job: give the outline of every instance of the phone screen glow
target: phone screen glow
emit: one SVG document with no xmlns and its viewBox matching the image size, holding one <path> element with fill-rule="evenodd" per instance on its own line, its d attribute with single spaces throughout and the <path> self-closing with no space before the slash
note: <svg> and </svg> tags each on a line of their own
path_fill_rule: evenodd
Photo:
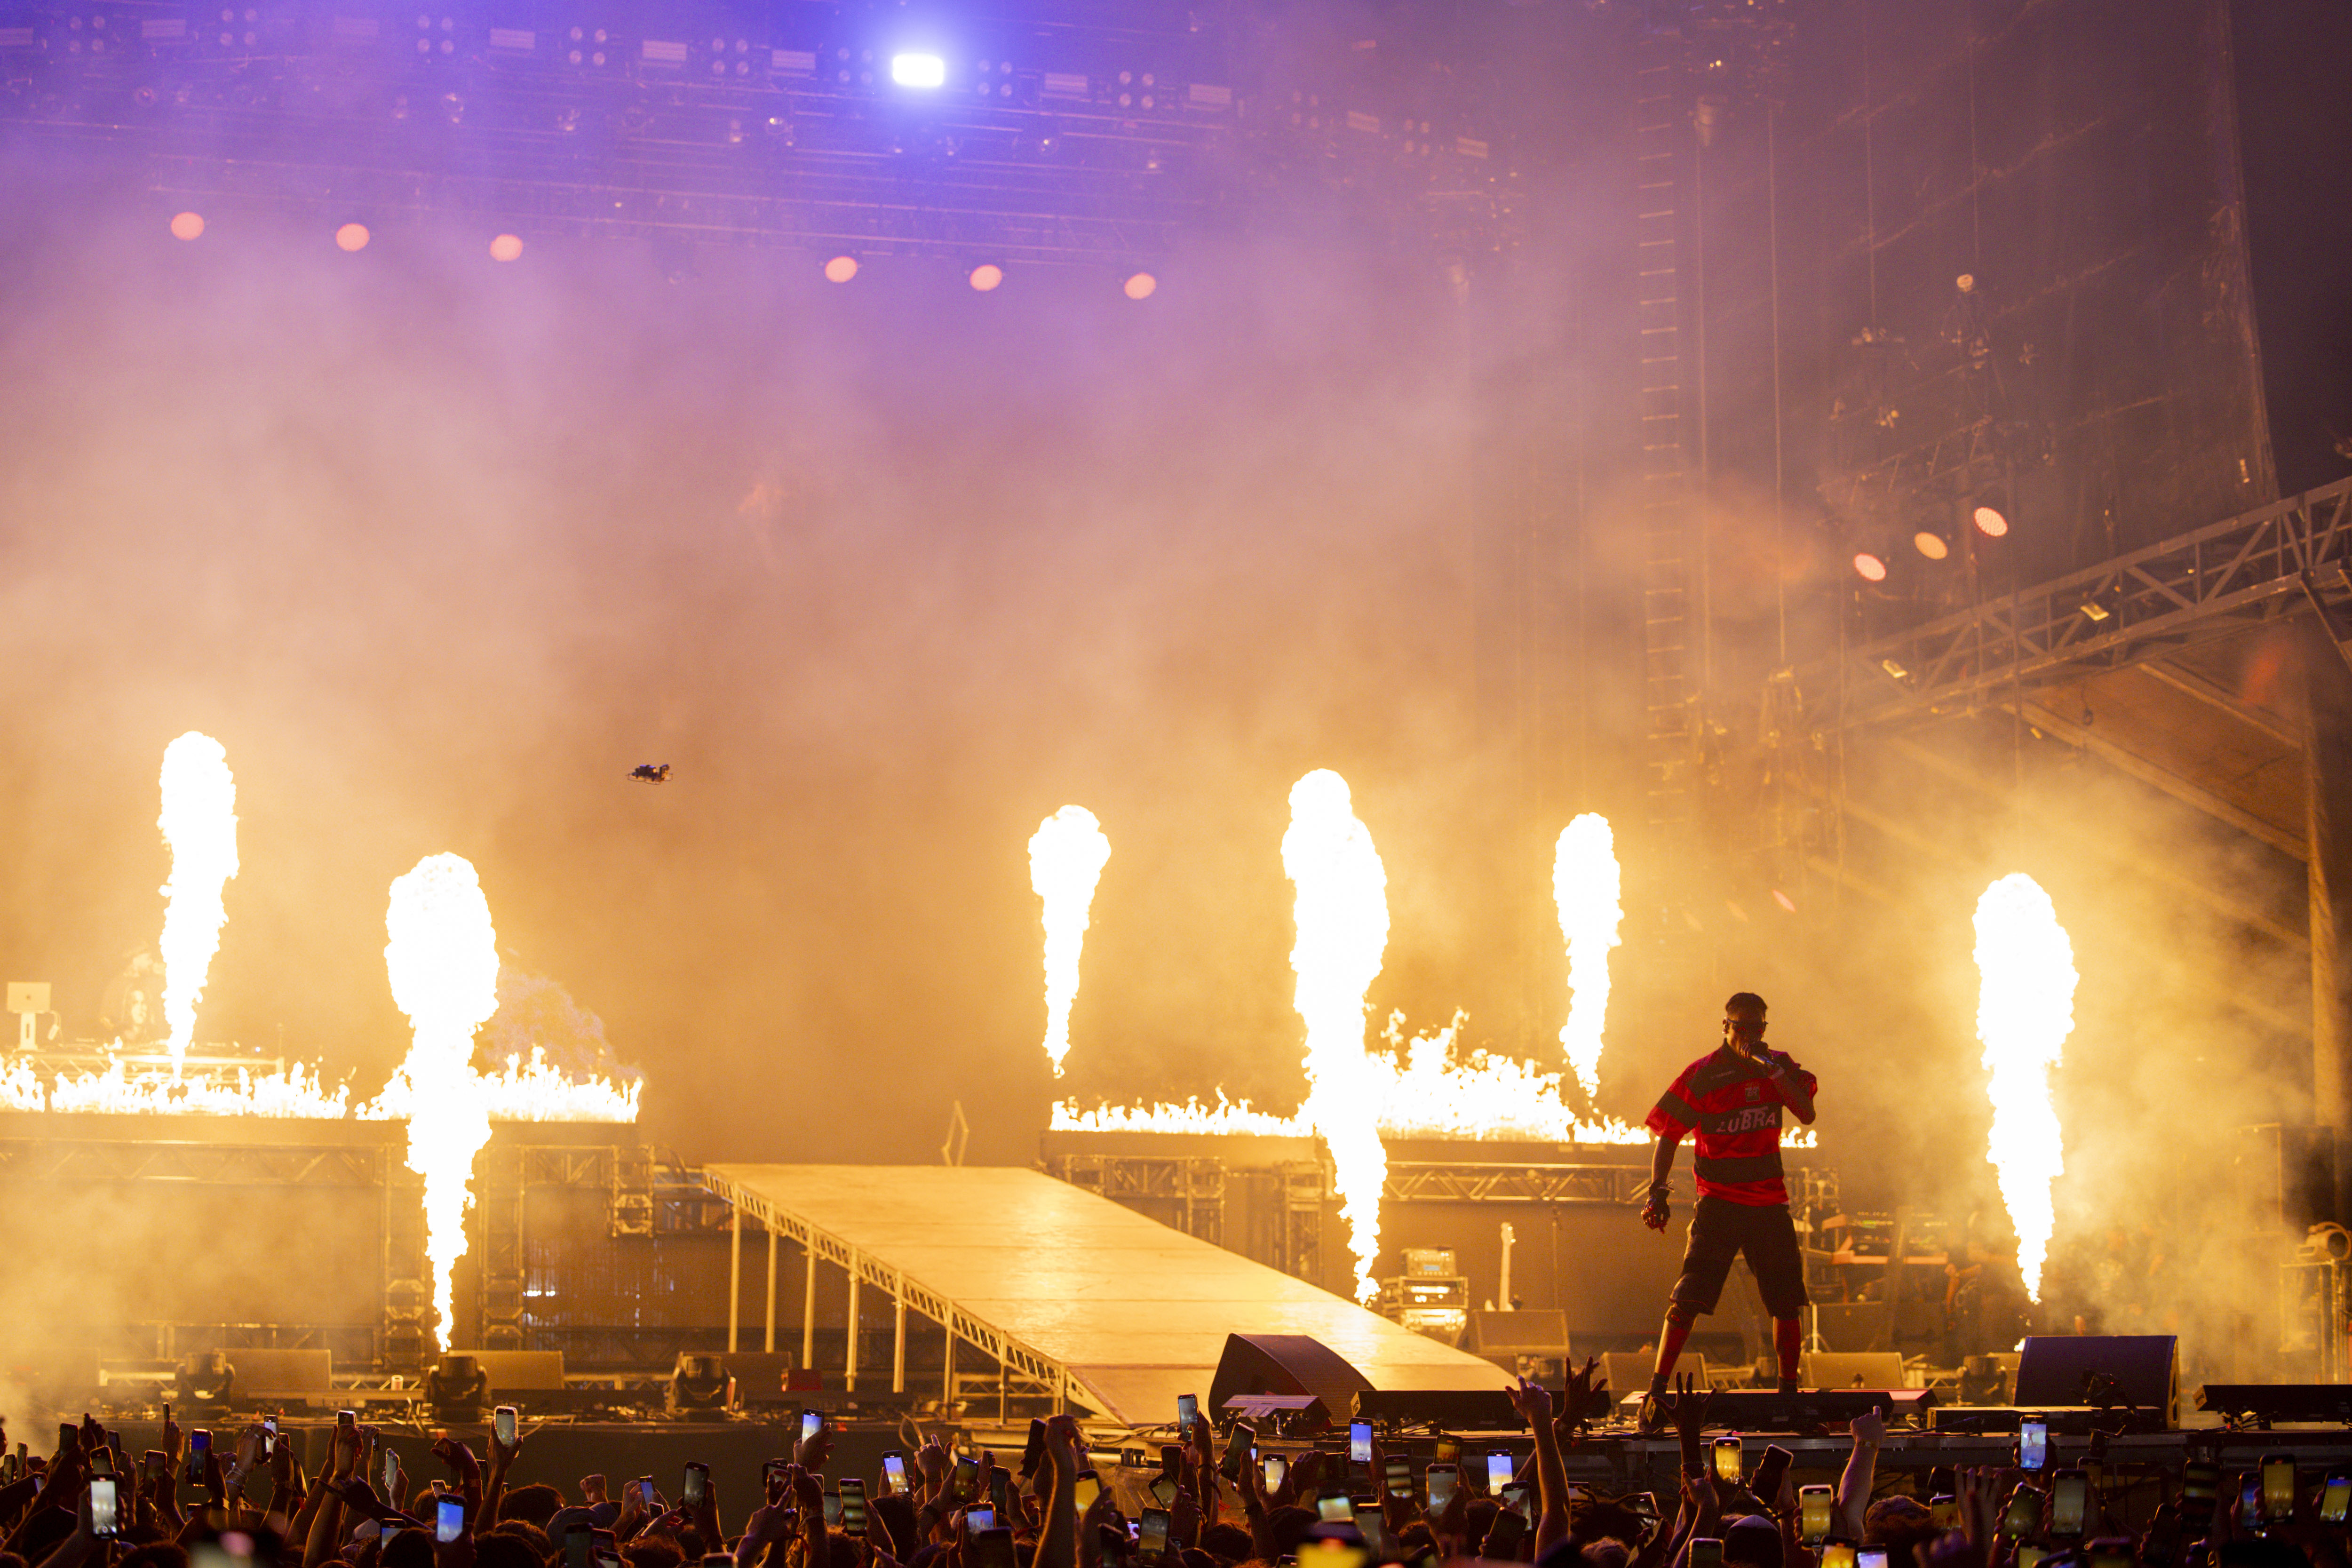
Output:
<svg viewBox="0 0 2352 1568">
<path fill-rule="evenodd" d="M 2020 1450 L 2021 1468 L 2029 1470 L 2041 1470 L 2047 1464 L 2047 1426 L 2041 1422 L 2025 1422 L 2021 1424 Z"/>
<path fill-rule="evenodd" d="M 1487 1486 L 1489 1492 L 1496 1495 L 1514 1479 L 1515 1467 L 1511 1456 L 1507 1452 L 1496 1451 L 1488 1453 L 1486 1466 Z"/>
<path fill-rule="evenodd" d="M 2059 1479 L 2053 1488 L 2052 1527 L 2056 1533 L 2070 1535 L 2081 1532 L 2085 1510 L 2087 1484 L 2084 1477 L 2066 1476 Z"/>
<path fill-rule="evenodd" d="M 2327 1480 L 2323 1495 L 2322 1507 L 2323 1521 L 2330 1523 L 2342 1523 L 2352 1511 L 2352 1477 L 2334 1476 Z"/>
<path fill-rule="evenodd" d="M 1351 1462 L 1358 1465 L 1367 1465 L 1370 1463 L 1371 1427 L 1367 1422 L 1351 1423 L 1349 1429 L 1349 1455 Z"/>
</svg>

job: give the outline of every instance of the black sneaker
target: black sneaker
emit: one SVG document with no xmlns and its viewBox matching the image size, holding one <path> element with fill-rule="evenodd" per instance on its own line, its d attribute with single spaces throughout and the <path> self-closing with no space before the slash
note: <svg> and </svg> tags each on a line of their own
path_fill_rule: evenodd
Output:
<svg viewBox="0 0 2352 1568">
<path fill-rule="evenodd" d="M 1783 1396 L 1796 1395 L 1800 1391 L 1796 1378 L 1783 1377 L 1777 1380 L 1777 1394 Z"/>
<path fill-rule="evenodd" d="M 1664 1381 L 1655 1381 L 1638 1406 L 1637 1431 L 1643 1436 L 1657 1436 L 1667 1429 L 1669 1422 L 1660 1396 L 1668 1390 Z"/>
</svg>

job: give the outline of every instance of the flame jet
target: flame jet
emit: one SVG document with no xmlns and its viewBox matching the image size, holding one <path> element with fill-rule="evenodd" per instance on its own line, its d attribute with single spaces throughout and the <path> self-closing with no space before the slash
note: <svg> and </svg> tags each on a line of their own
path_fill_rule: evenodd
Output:
<svg viewBox="0 0 2352 1568">
<path fill-rule="evenodd" d="M 160 944 L 165 970 L 164 1010 L 173 1080 L 177 1080 L 195 1026 L 196 1012 L 226 920 L 222 888 L 238 870 L 235 784 L 221 743 L 193 730 L 172 741 L 164 752 L 160 780 L 162 805 L 158 826 L 172 854 L 172 877 L 161 890 L 168 902 Z"/>
<path fill-rule="evenodd" d="M 1382 865 L 1367 827 L 1353 815 L 1349 786 L 1337 773 L 1319 769 L 1302 776 L 1290 793 L 1292 821 L 1281 845 L 1285 869 L 1296 887 L 1295 1001 L 1307 1029 L 1305 1052 L 1308 1093 L 1302 1110 L 1330 1152 L 1354 1260 L 1356 1297 L 1367 1301 L 1376 1293 L 1370 1272 L 1379 1257 L 1380 1208 L 1386 1173 L 1386 1153 L 1378 1131 L 1381 1076 L 1373 1072 L 1364 1044 L 1366 994 L 1381 969 L 1390 924 Z"/>
<path fill-rule="evenodd" d="M 1555 900 L 1569 959 L 1570 1014 L 1558 1037 L 1571 1071 L 1589 1101 L 1596 1093 L 1611 982 L 1608 954 L 1620 943 L 1622 876 L 1609 821 L 1598 814 L 1588 813 L 1576 816 L 1558 838 L 1553 876 Z"/>
<path fill-rule="evenodd" d="M 1079 986 L 1081 957 L 1092 900 L 1111 848 L 1095 816 L 1083 807 L 1068 804 L 1045 820 L 1028 843 L 1033 889 L 1043 902 L 1045 984 L 1048 1018 L 1044 1045 L 1055 1078 L 1062 1078 L 1069 1040 L 1069 1015 Z"/>
<path fill-rule="evenodd" d="M 2050 1079 L 2073 1026 L 2072 1005 L 2077 984 L 2071 942 L 2047 893 L 2029 876 L 2015 873 L 1994 881 L 1979 900 L 1974 917 L 1981 988 L 1978 1023 L 1993 1113 L 1987 1152 L 2018 1239 L 2018 1266 L 2030 1296 L 2038 1302 L 2042 1269 L 2055 1221 L 2051 1185 L 2064 1170 L 2061 1130 L 2052 1098 Z"/>
<path fill-rule="evenodd" d="M 385 955 L 391 990 L 414 1027 L 414 1044 L 384 1097 L 404 1100 L 409 1122 L 407 1165 L 424 1178 L 427 1258 L 434 1275 L 434 1300 L 443 1349 L 448 1348 L 452 1328 L 452 1270 L 467 1247 L 463 1226 L 474 1158 L 490 1136 L 485 1085 L 472 1066 L 473 1035 L 497 1010 L 498 953 L 490 914 L 473 866 L 454 853 L 427 857 L 390 886 Z"/>
</svg>

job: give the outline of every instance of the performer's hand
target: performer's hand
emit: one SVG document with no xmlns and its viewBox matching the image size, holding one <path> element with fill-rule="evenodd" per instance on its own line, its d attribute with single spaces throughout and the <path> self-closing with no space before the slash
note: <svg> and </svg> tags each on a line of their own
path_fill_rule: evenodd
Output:
<svg viewBox="0 0 2352 1568">
<path fill-rule="evenodd" d="M 1668 1225 L 1671 1214 L 1669 1203 L 1665 1193 L 1653 1191 L 1640 1212 L 1642 1222 L 1653 1231 L 1664 1231 Z"/>
</svg>

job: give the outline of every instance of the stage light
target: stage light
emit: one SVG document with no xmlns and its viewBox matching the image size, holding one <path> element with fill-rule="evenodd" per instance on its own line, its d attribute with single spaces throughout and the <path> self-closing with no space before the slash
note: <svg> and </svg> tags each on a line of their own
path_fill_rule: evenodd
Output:
<svg viewBox="0 0 2352 1568">
<path fill-rule="evenodd" d="M 1002 268 L 992 264 L 982 264 L 972 269 L 969 276 L 970 284 L 973 289 L 983 292 L 992 291 L 1000 286 L 1003 280 L 1004 275 Z"/>
<path fill-rule="evenodd" d="M 476 1356 L 465 1353 L 445 1353 L 439 1363 L 427 1370 L 423 1380 L 426 1403 L 436 1419 L 455 1424 L 478 1423 L 488 1402 L 488 1378 Z"/>
<path fill-rule="evenodd" d="M 1157 287 L 1156 277 L 1147 272 L 1138 272 L 1129 277 L 1122 287 L 1127 299 L 1140 300 L 1150 298 L 1155 291 Z"/>
<path fill-rule="evenodd" d="M 945 62 L 940 56 L 914 53 L 901 53 L 893 56 L 890 62 L 891 79 L 898 86 L 920 89 L 938 89 L 945 83 Z"/>
<path fill-rule="evenodd" d="M 509 262 L 519 259 L 522 253 L 524 247 L 522 239 L 518 236 L 510 234 L 500 234 L 493 238 L 489 247 L 489 253 L 494 261 Z"/>
<path fill-rule="evenodd" d="M 170 231 L 173 237 L 184 241 L 192 241 L 201 237 L 205 230 L 205 225 L 204 217 L 199 214 L 189 211 L 177 214 L 170 220 Z"/>
<path fill-rule="evenodd" d="M 1878 554 L 1866 551 L 1856 552 L 1852 559 L 1853 569 L 1864 581 L 1874 584 L 1884 582 L 1889 574 L 1887 564 Z"/>
<path fill-rule="evenodd" d="M 1947 559 L 1950 552 L 1949 542 L 1940 534 L 1931 530 L 1923 529 L 1914 533 L 1912 542 L 1918 553 L 1928 560 L 1939 562 Z"/>
<path fill-rule="evenodd" d="M 824 265 L 824 275 L 830 282 L 845 283 L 856 276 L 859 264 L 854 257 L 843 255 L 829 259 Z"/>
<path fill-rule="evenodd" d="M 1979 531 L 1990 538 L 2003 538 L 2009 531 L 2010 524 L 2005 513 L 1993 504 L 1979 503 L 1973 509 L 1970 520 Z"/>
<path fill-rule="evenodd" d="M 357 222 L 350 222 L 340 226 L 335 232 L 335 243 L 345 252 L 355 253 L 365 247 L 371 239 L 370 232 L 365 226 Z"/>
</svg>

